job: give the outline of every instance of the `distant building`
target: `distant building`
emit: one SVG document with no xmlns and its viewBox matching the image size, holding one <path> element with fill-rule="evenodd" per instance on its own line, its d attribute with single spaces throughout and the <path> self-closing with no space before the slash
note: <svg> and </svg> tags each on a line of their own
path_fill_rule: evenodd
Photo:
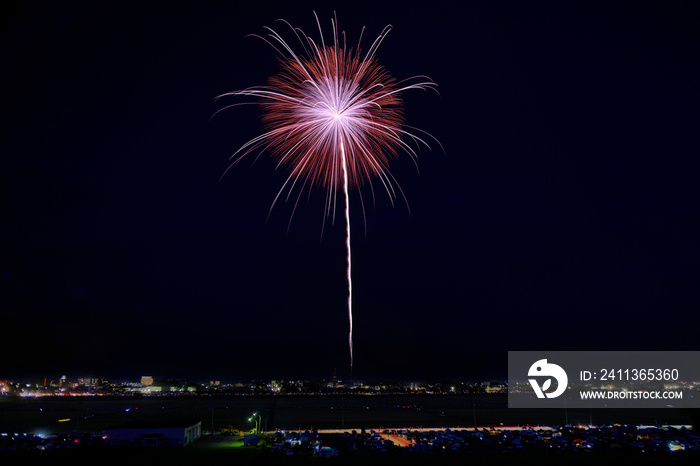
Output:
<svg viewBox="0 0 700 466">
<path fill-rule="evenodd" d="M 494 381 L 495 382 L 486 382 L 483 384 L 484 390 L 487 393 L 504 393 L 507 391 L 507 387 L 508 386 L 503 383 L 498 382 Z"/>
<path fill-rule="evenodd" d="M 201 436 L 201 421 L 157 421 L 153 422 L 143 421 L 135 421 L 102 431 L 106 446 L 170 447 L 182 447 L 190 444 Z"/>
<path fill-rule="evenodd" d="M 91 377 L 79 377 L 78 380 L 78 384 L 82 386 L 89 387 L 93 386 L 94 384 L 94 379 Z"/>
<path fill-rule="evenodd" d="M 140 393 L 147 395 L 156 394 L 160 394 L 163 390 L 164 389 L 160 386 L 151 385 L 147 385 L 140 388 Z"/>
</svg>

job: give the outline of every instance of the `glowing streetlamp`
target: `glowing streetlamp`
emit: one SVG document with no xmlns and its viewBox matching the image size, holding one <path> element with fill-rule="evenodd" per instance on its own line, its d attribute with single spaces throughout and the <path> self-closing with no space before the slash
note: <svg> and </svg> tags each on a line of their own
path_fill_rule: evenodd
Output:
<svg viewBox="0 0 700 466">
<path fill-rule="evenodd" d="M 249 421 L 257 416 L 258 419 L 256 421 L 256 434 L 259 434 L 260 432 L 260 428 L 262 428 L 262 420 L 261 415 L 256 412 L 252 414 L 251 419 L 249 419 Z"/>
<path fill-rule="evenodd" d="M 256 425 L 255 432 L 257 435 L 258 429 L 258 422 L 255 418 L 254 420 L 251 416 L 251 418 L 248 418 L 248 422 L 254 421 Z"/>
</svg>

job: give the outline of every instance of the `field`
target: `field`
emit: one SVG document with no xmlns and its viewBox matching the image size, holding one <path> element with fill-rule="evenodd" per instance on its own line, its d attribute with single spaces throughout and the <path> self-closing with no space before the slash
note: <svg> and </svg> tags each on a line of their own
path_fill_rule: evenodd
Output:
<svg viewBox="0 0 700 466">
<path fill-rule="evenodd" d="M 281 429 L 292 430 L 324 429 L 397 428 L 497 426 L 502 425 L 626 424 L 692 424 L 697 410 L 663 409 L 538 409 L 507 409 L 505 395 L 452 396 L 448 395 L 358 395 L 353 396 L 175 397 L 135 397 L 121 398 L 93 397 L 20 399 L 14 398 L 0 398 L 0 432 L 64 432 L 68 431 L 99 432 L 108 427 L 135 420 L 162 420 L 173 419 L 202 420 L 203 430 L 217 431 L 228 426 L 245 430 L 255 426 L 247 420 L 254 411 L 262 414 L 262 426 L 267 430 Z"/>
</svg>

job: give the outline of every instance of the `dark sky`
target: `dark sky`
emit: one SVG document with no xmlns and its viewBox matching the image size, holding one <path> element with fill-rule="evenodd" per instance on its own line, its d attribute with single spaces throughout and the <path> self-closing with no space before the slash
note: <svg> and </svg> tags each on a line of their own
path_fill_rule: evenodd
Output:
<svg viewBox="0 0 700 466">
<path fill-rule="evenodd" d="M 389 23 L 395 27 L 378 51 L 378 60 L 398 79 L 424 74 L 437 81 L 440 93 L 405 93 L 408 123 L 434 135 L 446 150 L 421 151 L 418 171 L 407 156 L 391 167 L 409 202 L 393 206 L 382 193 L 366 210 L 366 235 L 358 193 L 352 193 L 355 376 L 415 379 L 505 377 L 507 350 L 698 350 L 700 234 L 700 60 L 700 8 L 695 1 L 668 2 L 544 2 L 484 1 L 404 3 L 194 2 L 22 2 L 0 14 L 3 82 L 0 182 L 0 304 L 3 354 L 0 375 L 102 374 L 136 379 L 143 375 L 236 379 L 329 376 L 335 366 L 341 376 L 349 375 L 343 221 L 323 223 L 322 191 L 303 201 L 288 227 L 292 205 L 278 205 L 267 220 L 269 208 L 286 175 L 265 158 L 240 165 L 219 181 L 233 152 L 260 132 L 260 111 L 254 106 L 238 107 L 210 117 L 226 103 L 213 101 L 218 94 L 262 84 L 280 69 L 273 48 L 250 36 L 270 26 L 286 32 L 277 18 L 284 18 L 316 38 L 314 9 L 328 34 L 333 11 L 353 42 L 366 25 L 365 46 Z"/>
</svg>

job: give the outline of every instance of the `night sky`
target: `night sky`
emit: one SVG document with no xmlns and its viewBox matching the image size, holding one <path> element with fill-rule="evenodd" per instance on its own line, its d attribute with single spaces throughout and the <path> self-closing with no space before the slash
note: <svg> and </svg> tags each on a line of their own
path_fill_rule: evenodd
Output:
<svg viewBox="0 0 700 466">
<path fill-rule="evenodd" d="M 382 191 L 362 214 L 357 191 L 352 194 L 355 378 L 505 378 L 507 350 L 698 350 L 700 235 L 700 7 L 696 1 L 667 2 L 536 2 L 496 1 L 432 2 L 179 2 L 23 2 L 0 13 L 3 81 L 0 178 L 0 300 L 2 347 L 0 376 L 102 375 L 137 379 L 144 375 L 223 379 L 330 377 L 334 369 L 348 377 L 344 226 L 340 209 L 335 224 L 323 217 L 324 192 L 315 191 L 301 202 L 290 223 L 292 204 L 269 209 L 286 176 L 265 157 L 242 163 L 220 180 L 234 151 L 262 130 L 257 106 L 237 107 L 211 116 L 230 101 L 214 101 L 218 94 L 262 84 L 280 69 L 274 49 L 252 35 L 271 25 L 291 39 L 279 17 L 317 37 L 314 9 L 328 35 L 333 11 L 353 43 L 365 25 L 365 47 L 390 23 L 394 28 L 377 53 L 380 63 L 399 79 L 425 74 L 439 84 L 439 94 L 415 91 L 404 94 L 408 123 L 434 135 L 446 150 L 421 150 L 417 170 L 409 156 L 398 159 L 391 168 L 408 201 L 392 204 Z"/>
</svg>

